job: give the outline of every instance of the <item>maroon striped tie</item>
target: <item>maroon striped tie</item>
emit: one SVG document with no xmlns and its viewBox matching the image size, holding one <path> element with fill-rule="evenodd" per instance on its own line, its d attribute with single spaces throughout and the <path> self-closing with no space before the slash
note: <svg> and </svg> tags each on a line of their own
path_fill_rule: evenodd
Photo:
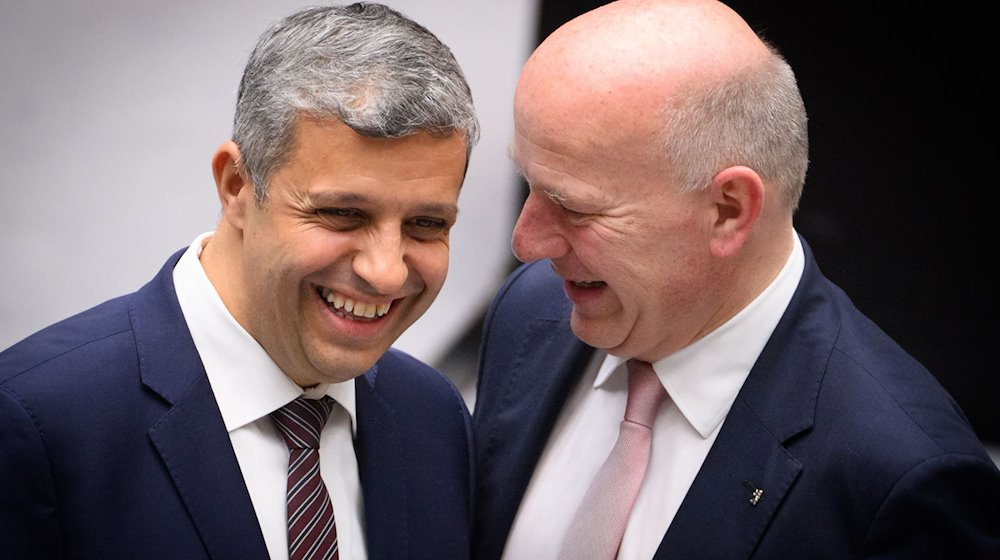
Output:
<svg viewBox="0 0 1000 560">
<path fill-rule="evenodd" d="M 320 434 L 335 403 L 329 396 L 319 400 L 298 398 L 270 415 L 279 429 L 289 450 L 287 497 L 288 548 L 290 560 L 338 560 L 338 546 L 333 507 L 319 468 L 319 444 Z"/>
</svg>

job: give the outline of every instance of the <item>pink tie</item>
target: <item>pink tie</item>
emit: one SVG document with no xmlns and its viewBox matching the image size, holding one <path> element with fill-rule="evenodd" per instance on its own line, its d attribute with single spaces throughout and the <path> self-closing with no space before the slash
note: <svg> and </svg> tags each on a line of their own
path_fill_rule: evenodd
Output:
<svg viewBox="0 0 1000 560">
<path fill-rule="evenodd" d="M 617 442 L 593 481 L 578 509 L 564 541 L 560 555 L 560 560 L 613 560 L 616 556 L 631 512 L 646 472 L 650 452 L 652 428 L 658 409 L 667 393 L 649 363 L 629 359 L 628 364 L 628 393 L 626 409 Z"/>
<path fill-rule="evenodd" d="M 271 415 L 289 449 L 287 492 L 288 547 L 290 560 L 336 560 L 338 556 L 338 544 L 332 504 L 319 470 L 319 440 L 322 429 L 334 405 L 334 401 L 329 397 L 317 400 L 300 397 Z"/>
</svg>

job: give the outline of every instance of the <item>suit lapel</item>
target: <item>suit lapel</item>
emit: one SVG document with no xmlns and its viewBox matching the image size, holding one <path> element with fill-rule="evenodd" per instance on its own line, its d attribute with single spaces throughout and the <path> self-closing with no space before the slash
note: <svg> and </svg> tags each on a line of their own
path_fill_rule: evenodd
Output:
<svg viewBox="0 0 1000 560">
<path fill-rule="evenodd" d="M 190 390 L 149 432 L 150 438 L 162 457 L 196 527 L 211 557 L 240 559 L 267 558 L 266 546 L 237 461 L 207 378 L 203 376 Z"/>
<path fill-rule="evenodd" d="M 749 557 L 772 516 L 801 470 L 801 466 L 763 426 L 744 402 L 737 400 L 730 412 L 726 423 L 668 530 L 655 558 L 745 558 Z"/>
<path fill-rule="evenodd" d="M 720 557 L 745 559 L 752 554 L 772 517 L 801 472 L 802 466 L 784 445 L 795 436 L 805 437 L 813 424 L 818 393 L 839 328 L 840 318 L 826 295 L 827 282 L 821 275 L 809 248 L 803 240 L 806 261 L 802 279 L 789 305 L 750 373 L 723 425 L 719 435 L 683 502 L 654 558 Z"/>
<path fill-rule="evenodd" d="M 497 411 L 498 432 L 518 434 L 515 445 L 525 454 L 518 461 L 533 464 L 545 447 L 549 434 L 562 409 L 552 403 L 564 403 L 581 375 L 594 351 L 573 335 L 567 319 L 556 323 L 545 320 L 535 320 L 525 327 L 521 347 L 513 350 L 513 355 L 518 356 L 512 364 L 508 374 L 506 393 L 510 397 L 503 410 Z"/>
<path fill-rule="evenodd" d="M 536 319 L 525 324 L 519 341 L 502 350 L 504 354 L 515 357 L 508 367 L 503 368 L 500 391 L 494 393 L 505 397 L 476 408 L 477 421 L 490 426 L 490 432 L 477 433 L 477 446 L 481 446 L 479 472 L 481 479 L 477 519 L 489 519 L 493 527 L 477 529 L 480 541 L 475 548 L 480 551 L 495 551 L 497 556 L 512 525 L 520 502 L 531 479 L 532 473 L 567 397 L 593 353 L 593 348 L 588 347 L 573 335 L 567 320 Z"/>
<path fill-rule="evenodd" d="M 211 557 L 241 559 L 267 558 L 266 546 L 238 463 L 211 387 L 177 302 L 172 280 L 172 270 L 181 252 L 170 259 L 153 281 L 139 291 L 129 310 L 140 358 L 140 371 L 143 382 L 165 400 L 171 408 L 149 429 L 149 436 L 160 455 Z"/>
</svg>

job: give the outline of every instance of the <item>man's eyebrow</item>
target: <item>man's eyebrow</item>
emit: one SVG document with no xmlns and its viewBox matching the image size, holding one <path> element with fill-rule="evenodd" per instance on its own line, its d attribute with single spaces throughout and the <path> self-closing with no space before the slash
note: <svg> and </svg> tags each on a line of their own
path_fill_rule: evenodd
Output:
<svg viewBox="0 0 1000 560">
<path fill-rule="evenodd" d="M 551 200 L 559 204 L 573 201 L 577 199 L 565 193 L 554 188 L 540 185 L 535 185 L 536 189 L 544 194 Z M 514 165 L 519 176 L 530 188 L 532 185 L 523 172 L 517 160 L 514 156 L 514 150 L 515 146 L 512 142 L 507 145 L 507 153 L 508 157 Z"/>
<path fill-rule="evenodd" d="M 357 205 L 376 204 L 375 199 L 362 193 L 352 192 L 320 192 L 309 194 L 309 199 L 313 205 L 318 206 Z M 440 202 L 429 201 L 417 203 L 412 210 L 418 213 L 423 213 L 453 217 L 457 216 L 459 211 L 457 205 L 449 202 Z"/>
<path fill-rule="evenodd" d="M 555 190 L 551 188 L 542 188 L 541 191 L 548 197 L 552 200 L 558 203 L 562 203 L 573 200 L 573 198 L 565 194 Z"/>
<path fill-rule="evenodd" d="M 350 192 L 330 192 L 322 191 L 320 192 L 312 192 L 307 195 L 310 201 L 318 205 L 349 204 L 358 204 L 371 202 L 371 198 L 360 193 Z"/>
<path fill-rule="evenodd" d="M 459 210 L 457 205 L 449 203 L 435 203 L 431 202 L 418 204 L 415 208 L 417 212 L 430 214 L 433 215 L 444 215 L 452 218 L 457 217 Z"/>
</svg>

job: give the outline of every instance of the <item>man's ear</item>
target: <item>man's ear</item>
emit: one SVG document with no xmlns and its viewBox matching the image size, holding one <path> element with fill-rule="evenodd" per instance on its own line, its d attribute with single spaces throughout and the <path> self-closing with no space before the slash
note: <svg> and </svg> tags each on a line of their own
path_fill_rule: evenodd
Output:
<svg viewBox="0 0 1000 560">
<path fill-rule="evenodd" d="M 756 172 L 746 166 L 735 166 L 724 169 L 714 177 L 709 190 L 715 212 L 711 243 L 711 251 L 715 256 L 726 257 L 736 254 L 750 237 L 762 210 L 765 193 L 764 183 Z"/>
<path fill-rule="evenodd" d="M 230 140 L 220 145 L 212 159 L 212 168 L 217 188 L 217 193 L 222 209 L 223 219 L 238 229 L 242 230 L 243 221 L 247 210 L 247 205 L 255 202 L 253 186 L 242 170 L 240 163 L 240 150 L 236 143 Z"/>
</svg>

